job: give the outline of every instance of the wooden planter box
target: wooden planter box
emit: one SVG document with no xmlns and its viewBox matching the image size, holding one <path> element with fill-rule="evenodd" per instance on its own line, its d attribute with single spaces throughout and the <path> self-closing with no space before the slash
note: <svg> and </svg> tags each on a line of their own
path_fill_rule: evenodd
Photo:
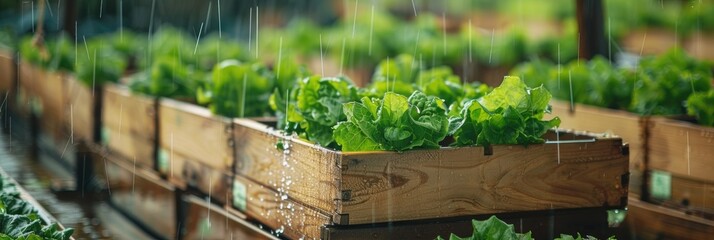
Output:
<svg viewBox="0 0 714 240">
<path fill-rule="evenodd" d="M 62 104 L 67 97 L 64 90 L 65 74 L 60 72 L 50 71 L 45 70 L 26 62 L 21 62 L 19 69 L 18 94 L 18 109 L 21 116 L 30 118 L 28 114 L 33 113 L 37 116 L 39 128 L 41 132 L 49 136 L 50 144 L 56 151 L 61 152 L 66 142 L 70 140 L 68 135 L 65 132 L 64 124 L 66 119 L 64 117 L 64 105 Z"/>
<path fill-rule="evenodd" d="M 628 211 L 626 219 L 627 226 L 632 234 L 633 239 L 708 239 L 714 234 L 714 221 L 704 219 L 689 215 L 684 212 L 630 198 L 629 200 Z"/>
<path fill-rule="evenodd" d="M 235 173 L 285 194 L 296 201 L 331 215 L 336 224 L 347 225 L 498 213 L 607 206 L 615 208 L 625 206 L 628 192 L 628 159 L 626 147 L 621 139 L 569 134 L 560 135 L 560 140 L 579 139 L 588 142 L 561 144 L 537 144 L 528 146 L 498 145 L 488 149 L 481 147 L 445 148 L 434 150 L 417 150 L 400 153 L 392 152 L 341 152 L 329 150 L 301 140 L 284 136 L 265 125 L 251 120 L 235 119 L 234 129 L 236 144 L 236 163 Z M 276 149 L 278 141 L 287 146 L 285 151 Z"/>
<path fill-rule="evenodd" d="M 295 201 L 287 196 L 243 176 L 236 175 L 232 181 L 232 191 L 227 208 L 230 212 L 240 215 L 244 214 L 272 229 L 271 233 L 275 233 L 276 230 L 280 229 L 280 235 L 292 239 L 321 239 L 321 227 L 332 224 L 332 217 L 328 214 Z"/>
<path fill-rule="evenodd" d="M 240 215 L 245 214 L 273 229 L 281 229 L 281 236 L 293 239 L 432 239 L 439 235 L 444 236 L 454 233 L 464 236 L 472 234 L 472 219 L 486 220 L 490 215 L 469 216 L 456 218 L 433 219 L 417 221 L 405 221 L 394 223 L 382 223 L 352 226 L 335 224 L 330 216 L 326 214 L 288 198 L 284 198 L 280 193 L 244 177 L 236 175 L 233 185 L 232 205 L 227 207 L 231 213 Z M 552 230 L 556 233 L 566 233 L 574 235 L 579 232 L 583 232 L 603 238 L 613 236 L 613 229 L 608 228 L 607 215 L 605 208 L 586 208 L 582 209 L 556 210 L 495 214 L 502 220 L 515 225 L 517 229 L 533 232 L 533 236 L 539 239 L 553 239 Z"/>
<path fill-rule="evenodd" d="M 101 88 L 93 90 L 90 87 L 86 86 L 72 75 L 66 75 L 65 90 L 67 97 L 63 102 L 64 103 L 65 119 L 68 119 L 66 126 L 70 133 L 72 141 L 85 141 L 89 143 L 93 143 L 95 138 L 96 132 L 101 123 L 97 118 L 99 114 L 97 106 L 101 106 Z"/>
<path fill-rule="evenodd" d="M 108 84 L 104 86 L 102 113 L 102 124 L 101 135 L 102 145 L 107 146 L 112 153 L 119 155 L 129 160 L 134 160 L 138 164 L 149 169 L 155 169 L 154 158 L 155 160 L 157 128 L 157 118 L 156 114 L 157 102 L 156 98 L 138 94 L 133 94 L 128 88 L 113 84 Z"/>
<path fill-rule="evenodd" d="M 182 200 L 185 205 L 186 216 L 181 220 L 184 224 L 182 235 L 182 239 L 278 239 L 246 220 L 244 215 L 243 217 L 228 212 L 221 207 L 209 203 L 197 197 L 188 195 Z"/>
<path fill-rule="evenodd" d="M 5 93 L 9 92 L 14 85 L 16 79 L 15 75 L 17 66 L 14 62 L 13 58 L 12 53 L 5 50 L 0 49 L 0 93 L 2 93 L 2 98 L 5 99 Z"/>
<path fill-rule="evenodd" d="M 177 216 L 176 195 L 174 187 L 162 180 L 154 172 L 138 168 L 123 160 L 111 155 L 104 155 L 102 159 L 96 159 L 94 163 L 96 165 L 104 164 L 106 168 L 107 188 L 110 195 L 110 200 L 112 204 L 126 215 L 145 227 L 155 235 L 168 239 L 176 239 Z"/>
<path fill-rule="evenodd" d="M 591 132 L 596 133 L 605 133 L 618 136 L 629 145 L 630 167 L 630 181 L 629 188 L 630 192 L 640 195 L 642 186 L 642 175 L 645 170 L 645 160 L 647 152 L 645 147 L 646 129 L 646 119 L 636 114 L 629 112 L 585 105 L 575 103 L 572 112 L 570 103 L 558 100 L 551 100 L 552 112 L 552 116 L 558 116 L 561 120 L 560 128 Z"/>
<path fill-rule="evenodd" d="M 714 128 L 702 126 L 686 122 L 660 117 L 656 117 L 651 119 L 648 123 L 648 144 L 649 156 L 648 169 L 663 171 L 693 179 L 705 181 L 714 183 Z"/>
<path fill-rule="evenodd" d="M 661 171 L 648 171 L 648 185 L 650 189 L 651 197 L 646 201 L 653 203 L 691 215 L 714 221 L 714 184 L 709 182 L 694 180 L 685 176 L 681 176 Z"/>
<path fill-rule="evenodd" d="M 208 109 L 198 106 L 169 99 L 162 98 L 159 102 L 159 147 L 157 161 L 159 172 L 164 175 L 173 183 L 181 187 L 191 187 L 196 188 L 203 193 L 214 198 L 221 203 L 225 203 L 232 172 L 234 150 L 232 145 L 231 122 L 227 118 L 213 115 Z"/>
</svg>

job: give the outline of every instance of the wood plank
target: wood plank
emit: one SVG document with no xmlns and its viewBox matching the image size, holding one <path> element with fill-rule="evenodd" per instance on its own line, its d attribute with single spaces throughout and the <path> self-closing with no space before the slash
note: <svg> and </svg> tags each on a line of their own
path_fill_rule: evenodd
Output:
<svg viewBox="0 0 714 240">
<path fill-rule="evenodd" d="M 221 204 L 225 204 L 231 191 L 230 188 L 233 175 L 232 172 L 213 168 L 200 162 L 192 161 L 188 161 L 183 158 L 176 158 L 169 167 L 169 171 L 166 175 L 170 182 L 183 189 L 190 188 L 198 191 L 203 195 L 208 196 L 214 200 Z M 174 171 L 170 171 L 172 167 Z"/>
<path fill-rule="evenodd" d="M 649 131 L 648 141 L 649 159 L 649 168 L 656 170 L 660 170 L 694 179 L 706 181 L 714 183 L 714 157 L 714 128 L 701 126 L 686 122 L 657 117 L 658 118 L 652 118 L 648 125 Z"/>
<path fill-rule="evenodd" d="M 40 118 L 41 129 L 52 137 L 52 139 L 58 143 L 65 143 L 68 139 L 68 135 L 65 135 L 65 128 L 64 107 L 63 103 L 65 98 L 64 84 L 65 78 L 63 73 L 55 72 L 47 72 L 39 75 L 44 77 L 43 79 L 39 79 L 37 96 L 41 105 L 42 112 Z"/>
<path fill-rule="evenodd" d="M 155 233 L 167 239 L 176 239 L 176 226 L 177 221 L 176 208 L 176 197 L 174 187 L 162 180 L 154 173 L 150 171 L 139 169 L 134 170 L 133 166 L 125 162 L 110 155 L 104 155 L 103 159 L 99 159 L 95 164 L 106 164 L 106 170 L 108 181 L 108 190 L 110 193 L 110 200 L 115 206 L 142 224 Z"/>
<path fill-rule="evenodd" d="M 138 164 L 154 169 L 156 129 L 156 99 L 148 96 L 131 93 L 128 88 L 112 84 L 108 84 L 104 86 L 104 97 L 102 109 L 102 128 L 101 133 L 102 144 L 108 147 L 111 151 L 128 159 L 136 159 Z"/>
<path fill-rule="evenodd" d="M 337 152 L 321 148 L 301 140 L 288 138 L 262 124 L 250 120 L 236 119 L 234 129 L 236 136 L 236 173 L 288 196 L 296 201 L 328 213 L 334 213 L 336 224 L 359 224 L 505 212 L 608 206 L 621 208 L 627 197 L 627 187 L 628 163 L 625 147 L 620 138 L 599 138 L 593 142 L 564 144 L 541 144 L 527 146 L 494 146 L 492 155 L 485 155 L 483 147 L 453 148 L 444 148 L 437 150 L 417 150 L 400 153 L 392 152 Z M 277 150 L 275 146 L 279 142 L 288 147 L 285 151 Z M 479 190 L 489 192 L 489 194 L 479 194 Z M 562 135 L 561 140 L 567 139 L 566 135 Z"/>
<path fill-rule="evenodd" d="M 704 219 L 688 215 L 683 212 L 656 205 L 630 198 L 628 206 L 628 211 L 626 219 L 626 223 L 632 234 L 632 239 L 709 239 L 714 233 L 714 221 Z"/>
<path fill-rule="evenodd" d="M 246 220 L 228 212 L 221 207 L 207 202 L 195 196 L 186 195 L 183 200 L 186 205 L 186 209 L 185 228 L 183 235 L 183 239 L 278 239 L 261 229 Z"/>
<path fill-rule="evenodd" d="M 714 220 L 714 183 L 695 180 L 688 177 L 672 174 L 670 180 L 671 180 L 669 188 L 670 196 L 666 198 L 658 198 L 652 197 L 647 201 L 649 202 L 661 205 L 697 216 L 711 220 Z M 657 184 L 653 182 L 654 177 L 649 177 L 650 180 L 649 185 Z"/>
<path fill-rule="evenodd" d="M 339 156 L 337 152 L 318 147 L 300 140 L 285 136 L 260 123 L 250 120 L 236 118 L 234 128 L 236 143 L 236 173 L 247 177 L 259 183 L 285 193 L 300 202 L 327 212 L 333 212 L 337 210 L 335 200 L 339 198 L 339 166 L 338 162 Z M 287 146 L 287 150 L 280 150 L 275 147 L 278 141 Z"/>
<path fill-rule="evenodd" d="M 227 171 L 231 171 L 234 156 L 232 144 L 231 123 L 229 119 L 211 114 L 208 109 L 198 106 L 169 99 L 162 98 L 159 103 L 159 155 L 163 155 L 167 156 L 169 162 L 178 161 L 178 159 L 188 162 L 199 162 L 216 169 L 223 169 Z"/>
<path fill-rule="evenodd" d="M 558 100 L 551 100 L 552 111 L 551 116 L 558 116 L 561 120 L 560 128 L 571 129 L 596 133 L 605 133 L 609 135 L 622 137 L 623 142 L 628 143 L 629 147 L 631 181 L 629 187 L 630 191 L 637 194 L 641 194 L 641 184 L 642 174 L 645 169 L 646 150 L 645 145 L 646 131 L 645 133 L 646 120 L 636 114 L 623 111 L 597 107 L 580 104 L 575 104 L 572 112 L 570 103 Z"/>
<path fill-rule="evenodd" d="M 94 117 L 93 110 L 95 102 L 91 88 L 84 85 L 72 75 L 66 75 L 65 88 L 68 96 L 64 101 L 65 119 L 68 119 L 68 129 L 70 129 L 70 134 L 74 141 L 83 140 L 89 142 L 93 142 L 94 130 Z"/>
<path fill-rule="evenodd" d="M 228 207 L 229 211 L 239 211 L 275 230 L 273 233 L 281 233 L 281 235 L 290 239 L 320 239 L 321 226 L 331 223 L 331 217 L 324 213 L 294 201 L 286 196 L 258 183 L 240 175 L 236 175 L 233 182 L 233 193 L 230 200 L 231 204 Z"/>
<path fill-rule="evenodd" d="M 711 61 L 714 61 L 714 45 L 710 44 L 714 41 L 714 33 L 708 32 L 696 31 L 690 35 L 690 37 L 685 40 L 683 45 L 686 50 L 688 54 L 699 59 Z"/>
<path fill-rule="evenodd" d="M 603 209 L 594 209 L 560 210 L 538 212 L 531 212 L 496 214 L 498 218 L 509 224 L 512 224 L 517 232 L 530 232 L 535 239 L 553 239 L 561 234 L 569 234 L 574 235 L 578 233 L 591 235 L 602 239 L 616 235 L 615 230 L 608 227 L 607 212 Z M 484 221 L 492 215 L 479 215 L 468 217 L 437 219 L 431 219 L 424 221 L 414 221 L 348 226 L 333 225 L 327 226 L 323 229 L 322 239 L 417 239 L 433 239 L 439 236 L 448 238 L 451 233 L 461 236 L 471 236 L 473 231 L 472 219 Z"/>
<path fill-rule="evenodd" d="M 3 100 L 6 92 L 10 91 L 14 84 L 15 80 L 16 64 L 14 63 L 12 53 L 5 50 L 0 50 L 0 93 L 4 93 L 2 95 Z"/>
<path fill-rule="evenodd" d="M 651 55 L 660 54 L 665 52 L 673 47 L 677 44 L 677 37 L 675 33 L 670 30 L 661 28 L 645 28 L 630 31 L 625 35 L 621 41 L 621 45 L 625 51 L 633 53 L 640 53 L 646 55 Z"/>
<path fill-rule="evenodd" d="M 622 185 L 622 177 L 628 175 L 627 156 L 621 155 L 622 145 L 620 140 L 610 139 L 591 143 L 555 144 L 543 144 L 527 146 L 493 146 L 493 155 L 484 155 L 483 147 L 453 148 L 443 148 L 439 150 L 416 150 L 393 154 L 375 153 L 344 153 L 341 189 L 350 193 L 351 197 L 343 200 L 338 212 L 349 216 L 349 224 L 356 224 L 498 213 L 588 207 L 622 207 L 627 196 L 627 187 Z"/>
</svg>

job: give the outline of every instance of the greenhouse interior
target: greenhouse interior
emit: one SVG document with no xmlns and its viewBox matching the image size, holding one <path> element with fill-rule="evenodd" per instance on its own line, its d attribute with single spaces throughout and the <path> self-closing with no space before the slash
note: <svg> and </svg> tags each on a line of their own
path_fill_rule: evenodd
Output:
<svg viewBox="0 0 714 240">
<path fill-rule="evenodd" d="M 465 239 L 713 239 L 714 228 L 714 0 L 441 0 L 251 0 L 4 0 L 0 2 L 0 222 L 0 239 Z"/>
</svg>

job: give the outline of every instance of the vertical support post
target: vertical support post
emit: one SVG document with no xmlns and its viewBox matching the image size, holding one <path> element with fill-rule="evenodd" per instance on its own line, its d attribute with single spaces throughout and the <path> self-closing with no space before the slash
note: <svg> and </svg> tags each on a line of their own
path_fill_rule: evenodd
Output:
<svg viewBox="0 0 714 240">
<path fill-rule="evenodd" d="M 579 32 L 578 43 L 579 48 L 578 51 L 580 59 L 590 59 L 598 55 L 608 58 L 606 41 L 604 37 L 603 0 L 576 0 L 577 20 Z"/>
</svg>

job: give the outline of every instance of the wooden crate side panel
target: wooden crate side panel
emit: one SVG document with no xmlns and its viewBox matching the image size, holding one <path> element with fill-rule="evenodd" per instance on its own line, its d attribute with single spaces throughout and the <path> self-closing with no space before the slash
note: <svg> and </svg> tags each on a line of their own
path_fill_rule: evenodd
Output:
<svg viewBox="0 0 714 240">
<path fill-rule="evenodd" d="M 143 224 L 157 233 L 168 239 L 175 239 L 176 232 L 176 198 L 174 188 L 153 174 L 147 171 L 141 170 L 134 171 L 134 167 L 125 163 L 110 156 L 105 156 L 104 163 L 99 161 L 95 164 L 106 164 L 107 169 L 108 183 L 111 201 L 119 208 L 143 223 Z"/>
<path fill-rule="evenodd" d="M 714 183 L 695 180 L 684 176 L 674 175 L 670 175 L 670 184 L 669 189 L 670 193 L 669 197 L 665 199 L 661 199 L 652 197 L 648 200 L 651 202 L 689 213 L 698 216 L 712 220 L 714 220 Z M 650 186 L 654 184 L 654 178 L 650 176 Z"/>
<path fill-rule="evenodd" d="M 40 120 L 43 131 L 47 133 L 56 141 L 64 143 L 69 138 L 65 135 L 64 128 L 65 119 L 64 116 L 64 107 L 63 103 L 65 98 L 64 89 L 64 74 L 57 72 L 46 72 L 42 75 L 45 79 L 39 79 L 38 88 L 38 98 L 41 103 L 42 113 Z"/>
<path fill-rule="evenodd" d="M 160 99 L 159 110 L 159 131 L 160 151 L 169 152 L 173 152 L 175 156 L 185 157 L 184 161 L 194 161 L 199 162 L 217 169 L 224 169 L 230 171 L 233 163 L 233 149 L 231 145 L 232 137 L 230 130 L 231 124 L 229 120 L 219 116 L 212 115 L 208 109 L 197 106 L 168 99 Z"/>
<path fill-rule="evenodd" d="M 558 146 L 554 144 L 544 144 L 527 146 L 493 146 L 493 155 L 485 156 L 481 147 L 410 151 L 390 154 L 378 153 L 346 153 L 344 158 L 342 190 L 349 192 L 349 198 L 343 199 L 339 213 L 348 215 L 348 224 L 368 223 L 511 212 L 608 206 L 613 207 L 620 206 L 627 195 L 627 186 L 622 186 L 622 176 L 628 174 L 628 157 L 622 155 L 622 142 L 618 139 L 609 139 L 591 143 L 560 144 L 560 159 L 558 159 Z"/>
<path fill-rule="evenodd" d="M 628 227 L 636 239 L 709 239 L 714 233 L 714 221 L 706 220 L 696 217 L 688 215 L 683 212 L 652 204 L 640 201 L 630 198 L 629 200 L 627 217 L 625 218 Z"/>
<path fill-rule="evenodd" d="M 16 66 L 13 60 L 12 54 L 8 52 L 4 51 L 0 51 L 0 93 L 4 93 L 3 94 L 2 98 L 4 98 L 5 92 L 10 91 L 14 84 L 15 80 L 14 74 L 16 71 Z"/>
<path fill-rule="evenodd" d="M 673 47 L 677 44 L 677 35 L 670 30 L 661 28 L 644 28 L 631 31 L 621 40 L 623 49 L 628 52 L 639 53 L 646 55 L 660 54 L 665 52 Z"/>
<path fill-rule="evenodd" d="M 267 187 L 240 175 L 236 175 L 234 179 L 233 186 L 234 191 L 231 195 L 230 207 L 231 211 L 241 211 L 251 218 L 260 222 L 273 229 L 281 231 L 283 236 L 292 239 L 320 239 L 320 231 L 321 227 L 331 223 L 331 216 L 292 200 Z M 242 210 L 240 206 L 245 206 Z"/>
<path fill-rule="evenodd" d="M 699 126 L 684 122 L 662 118 L 653 118 L 649 123 L 650 132 L 648 148 L 650 152 L 649 165 L 650 169 L 660 170 L 705 181 L 714 182 L 714 128 Z"/>
<path fill-rule="evenodd" d="M 552 116 L 558 116 L 561 120 L 560 128 L 570 129 L 600 133 L 614 134 L 621 137 L 629 145 L 630 171 L 631 175 L 629 188 L 633 193 L 640 194 L 642 186 L 641 184 L 642 175 L 646 168 L 645 163 L 646 152 L 645 143 L 645 120 L 638 115 L 628 112 L 590 106 L 579 104 L 575 104 L 575 112 L 570 112 L 570 103 L 556 100 L 551 100 Z"/>
<path fill-rule="evenodd" d="M 172 161 L 173 165 L 168 167 L 173 169 L 173 174 L 170 172 L 163 172 L 171 182 L 182 188 L 191 187 L 212 198 L 222 204 L 226 203 L 228 196 L 230 193 L 230 182 L 232 179 L 233 173 L 220 169 L 216 169 L 196 161 L 185 161 L 185 158 L 178 156 Z"/>
<path fill-rule="evenodd" d="M 18 69 L 18 79 L 16 79 L 17 89 L 17 96 L 16 102 L 17 112 L 23 116 L 29 117 L 29 115 L 31 112 L 31 101 L 33 101 L 37 95 L 37 82 L 39 82 L 34 79 L 42 78 L 41 73 L 38 68 L 35 67 L 31 64 L 24 61 L 20 61 Z"/>
<path fill-rule="evenodd" d="M 71 75 L 66 76 L 65 86 L 67 97 L 64 102 L 65 118 L 67 121 L 66 126 L 74 140 L 74 141 L 81 140 L 92 142 L 94 131 L 94 118 L 93 113 L 94 99 L 91 88 L 84 85 L 75 77 Z"/>
<path fill-rule="evenodd" d="M 234 126 L 236 153 L 236 167 L 235 172 L 277 191 L 288 195 L 297 201 L 316 208 L 326 212 L 332 212 L 336 211 L 335 200 L 339 195 L 339 179 L 338 154 L 332 151 L 322 149 L 297 139 L 288 138 L 260 123 L 251 120 L 237 119 Z M 279 150 L 276 146 L 280 141 L 286 150 Z"/>
<path fill-rule="evenodd" d="M 140 164 L 150 168 L 154 168 L 154 142 L 156 137 L 155 114 L 155 99 L 150 97 L 130 93 L 128 89 L 111 84 L 105 86 L 104 98 L 102 109 L 102 144 L 109 147 L 111 151 L 120 155 L 128 159 L 137 159 Z"/>
<path fill-rule="evenodd" d="M 187 216 L 185 220 L 185 232 L 182 239 L 278 239 L 273 237 L 244 219 L 230 213 L 221 207 L 207 202 L 204 200 L 191 196 L 186 196 L 184 199 L 187 205 Z"/>
</svg>

